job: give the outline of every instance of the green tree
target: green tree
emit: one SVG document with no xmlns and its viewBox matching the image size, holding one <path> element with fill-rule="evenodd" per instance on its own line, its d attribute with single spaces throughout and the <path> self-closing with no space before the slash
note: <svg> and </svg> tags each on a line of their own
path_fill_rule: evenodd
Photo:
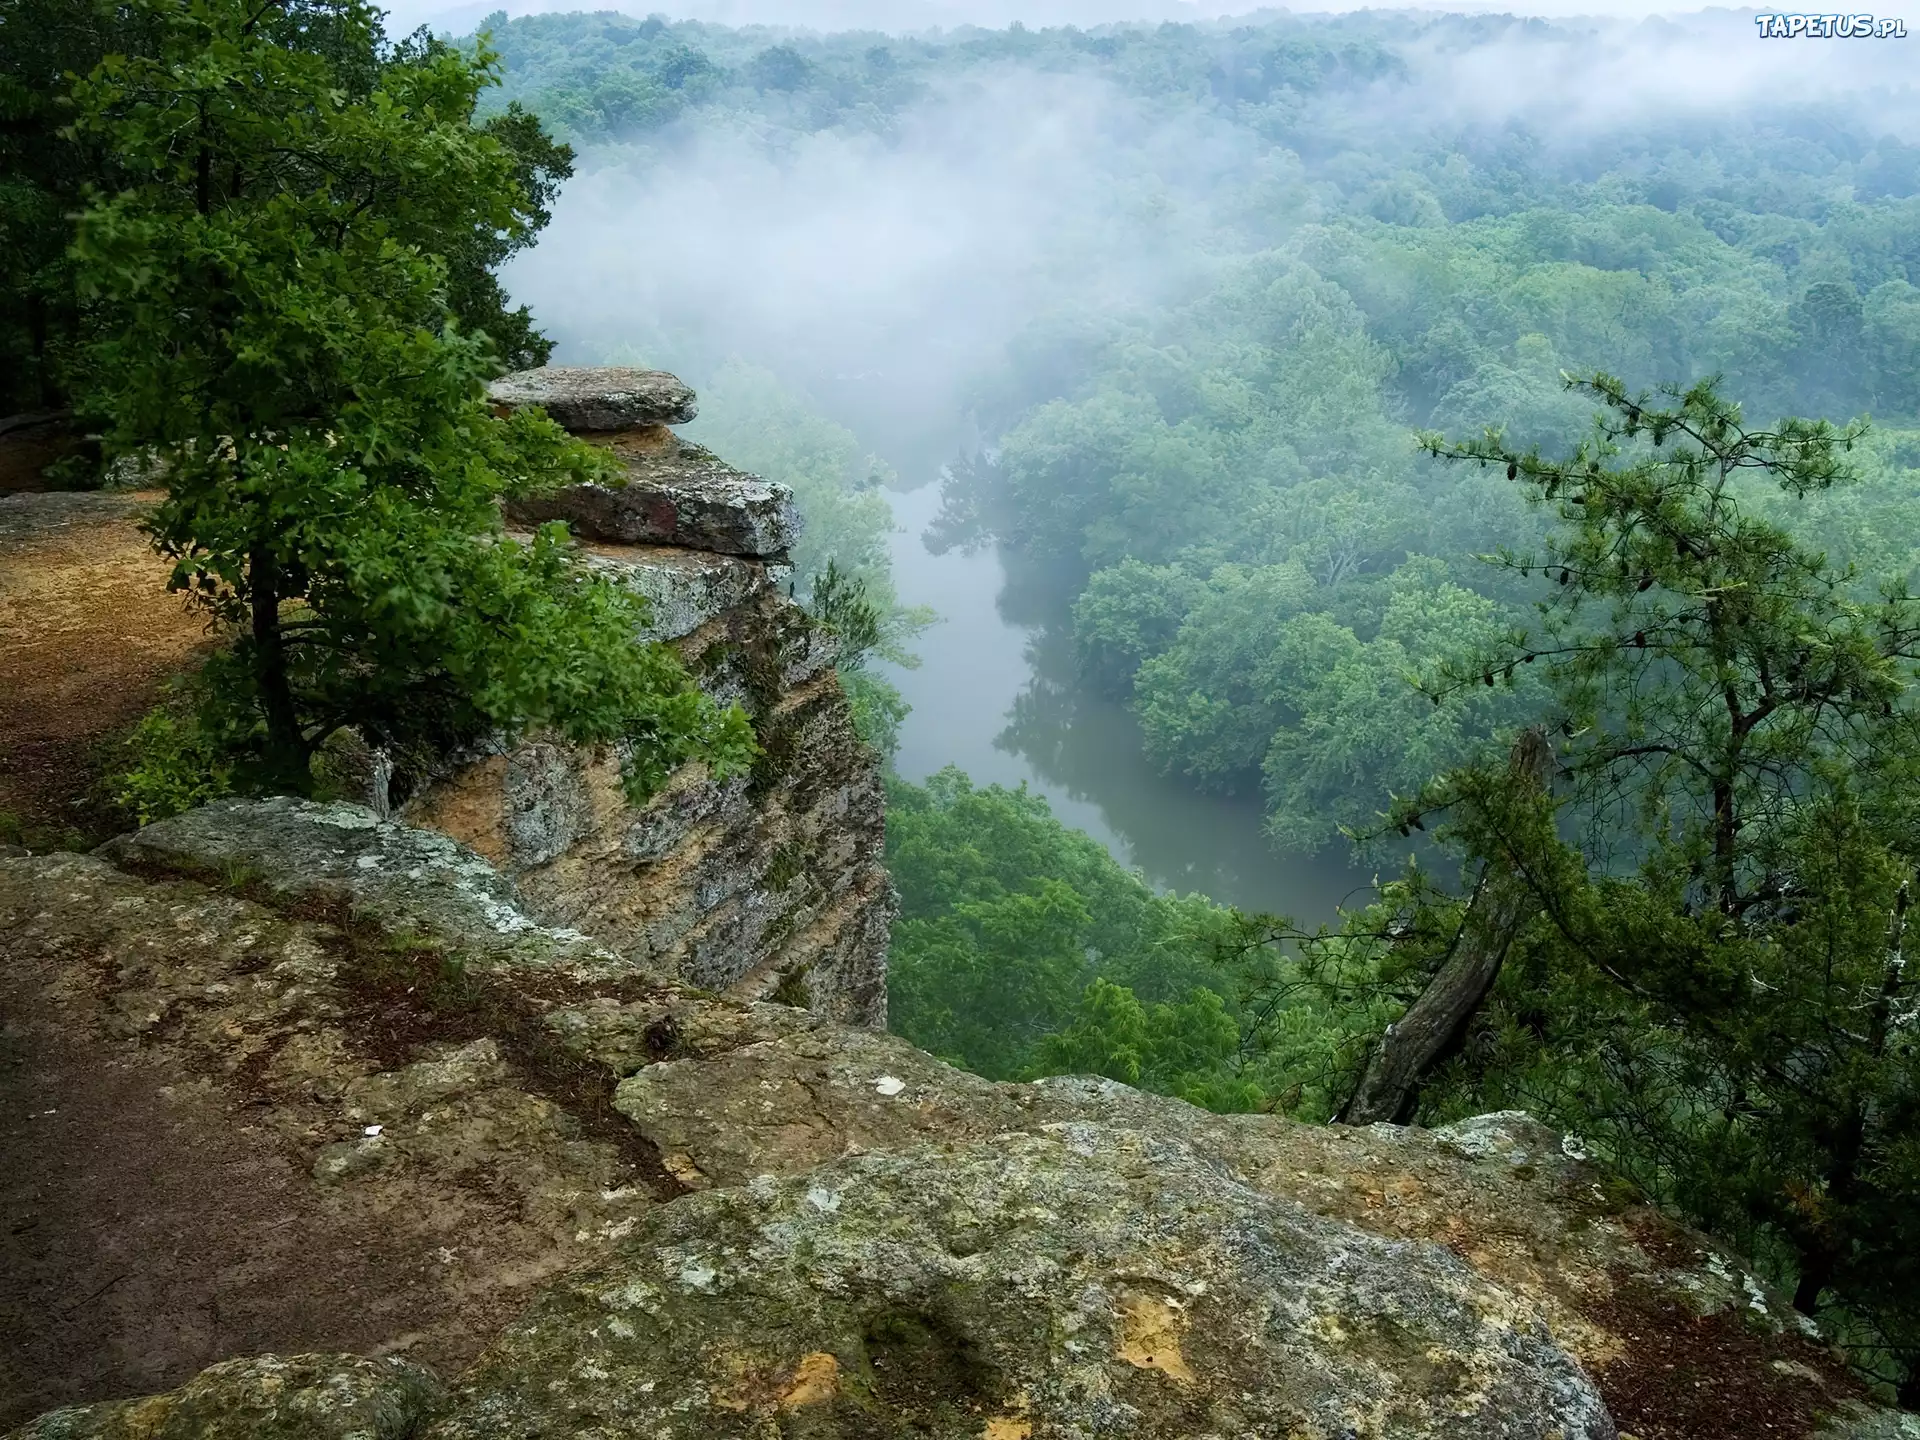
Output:
<svg viewBox="0 0 1920 1440">
<path fill-rule="evenodd" d="M 889 766 L 898 750 L 900 726 L 911 709 L 896 687 L 867 668 L 868 658 L 876 652 L 910 668 L 918 663 L 894 637 L 898 628 L 893 619 L 868 597 L 866 581 L 844 573 L 831 557 L 810 587 L 807 609 L 836 640 L 838 651 L 836 667 L 851 708 L 857 733 Z"/>
<path fill-rule="evenodd" d="M 61 132 L 71 119 L 60 106 L 71 74 L 89 72 L 111 46 L 130 48 L 145 38 L 104 7 L 67 0 L 0 0 L 0 361 L 0 412 L 60 406 L 66 397 L 61 372 L 79 320 L 65 256 L 71 236 L 70 213 L 80 206 L 83 186 L 107 173 L 110 156 L 99 146 L 80 143 Z"/>
<path fill-rule="evenodd" d="M 1187 615 L 1205 592 L 1204 583 L 1179 566 L 1150 566 L 1131 558 L 1094 574 L 1072 608 L 1078 665 L 1083 676 L 1101 692 L 1129 696 L 1141 664 L 1172 646 Z"/>
<path fill-rule="evenodd" d="M 93 0 L 0 0 L 0 356 L 7 358 L 0 410 L 64 405 L 77 381 L 71 374 L 86 318 L 68 249 L 73 238 L 72 216 L 86 204 L 89 191 L 116 192 L 135 179 L 102 131 L 73 124 L 70 87 L 109 54 L 150 59 L 160 54 L 165 28 L 163 13 L 149 6 L 117 6 Z M 530 242 L 549 219 L 547 205 L 572 170 L 572 150 L 554 143 L 536 118 L 514 103 L 482 127 L 512 157 L 514 176 L 527 200 L 522 224 L 511 228 L 475 228 L 431 237 L 446 263 L 447 306 L 462 330 L 486 332 L 504 369 L 544 364 L 553 346 L 536 330 L 526 307 L 510 308 L 493 271 Z M 442 46 L 423 32 L 395 46 L 383 40 L 379 27 L 327 0 L 292 0 L 253 16 L 254 36 L 295 52 L 326 58 L 335 85 L 357 102 L 372 94 L 384 68 L 410 66 Z"/>
<path fill-rule="evenodd" d="M 1095 980 L 1121 988 L 1129 1003 L 1155 1007 L 1196 1003 L 1195 990 L 1217 989 L 1222 1003 L 1231 1002 L 1228 980 L 1215 964 L 1215 945 L 1229 930 L 1229 912 L 1198 897 L 1157 896 L 1090 837 L 1064 827 L 1039 796 L 998 786 L 977 787 L 951 766 L 918 785 L 890 780 L 887 861 L 903 905 L 890 952 L 891 1018 L 898 1033 L 971 1069 L 1004 1078 L 1084 1068 L 1115 1073 L 1084 1058 L 1087 1050 L 1044 1050 L 1049 1038 L 1074 1025 L 1103 1027 L 1087 1010 Z M 1142 1083 L 1166 1089 L 1176 1077 L 1208 1068 L 1195 1059 L 1183 1068 L 1150 1067 Z M 1167 1022 L 1181 1034 L 1195 1028 L 1197 1011 Z M 1229 1007 L 1237 1046 L 1238 1015 Z"/>
<path fill-rule="evenodd" d="M 1753 430 L 1708 381 L 1656 401 L 1601 375 L 1567 383 L 1603 404 L 1593 437 L 1564 460 L 1509 449 L 1497 432 L 1464 444 L 1424 437 L 1438 457 L 1501 468 L 1560 521 L 1542 552 L 1501 562 L 1550 583 L 1536 633 L 1455 670 L 1446 688 L 1492 687 L 1535 664 L 1554 697 L 1560 745 L 1552 787 L 1513 783 L 1504 765 L 1466 766 L 1435 782 L 1398 820 L 1444 809 L 1451 839 L 1498 895 L 1517 885 L 1525 904 L 1507 907 L 1512 950 L 1487 1006 L 1471 1019 L 1425 1110 L 1520 1103 L 1588 1138 L 1652 1193 L 1780 1262 L 1804 1312 L 1829 1307 L 1913 1402 L 1920 1331 L 1915 1237 L 1920 1231 L 1920 1048 L 1915 1045 L 1916 985 L 1903 958 L 1909 900 L 1920 858 L 1920 709 L 1913 700 L 1920 608 L 1895 581 L 1875 589 L 1742 503 L 1763 485 L 1802 498 L 1848 482 L 1858 430 L 1796 420 Z M 1481 901 L 1434 903 L 1406 941 L 1438 969 L 1480 912 Z"/>
<path fill-rule="evenodd" d="M 537 413 L 496 420 L 483 400 L 491 347 L 450 315 L 444 246 L 516 244 L 539 219 L 519 155 L 471 120 L 477 95 L 493 78 L 493 58 L 426 44 L 378 68 L 370 89 L 357 96 L 340 60 L 372 54 L 377 14 L 360 0 L 297 6 L 218 0 L 141 0 L 133 7 L 157 33 L 152 57 L 109 55 L 76 90 L 77 133 L 115 154 L 125 186 L 92 197 L 74 249 L 82 298 L 99 316 L 85 352 L 86 405 L 107 424 L 109 452 L 153 456 L 165 467 L 167 495 L 149 523 L 156 546 L 175 563 L 171 583 L 237 637 L 216 666 L 211 725 L 250 762 L 246 783 L 305 788 L 313 748 L 342 724 L 396 744 L 552 724 L 579 741 L 626 744 L 633 783 L 644 789 L 686 754 L 704 753 L 723 769 L 745 761 L 752 743 L 740 712 L 717 713 L 665 648 L 633 644 L 637 602 L 572 562 L 561 526 L 522 544 L 501 535 L 497 501 L 506 493 L 596 474 L 603 461 Z M 283 43 L 282 29 L 325 16 L 338 43 L 307 51 Z"/>
</svg>

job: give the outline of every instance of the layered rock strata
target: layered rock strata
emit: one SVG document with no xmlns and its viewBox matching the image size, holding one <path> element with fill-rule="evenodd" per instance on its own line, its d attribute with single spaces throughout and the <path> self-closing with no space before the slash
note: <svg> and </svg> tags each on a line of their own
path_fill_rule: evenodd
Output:
<svg viewBox="0 0 1920 1440">
<path fill-rule="evenodd" d="M 468 752 L 404 806 L 399 817 L 459 839 L 510 878 L 527 910 L 544 922 L 589 931 L 630 963 L 748 998 L 780 997 L 853 1024 L 885 1025 L 885 951 L 895 900 L 883 867 L 883 795 L 876 759 L 859 742 L 836 674 L 832 641 L 784 592 L 788 553 L 800 527 L 789 488 L 736 470 L 666 428 L 694 415 L 694 393 L 664 371 L 549 369 L 508 376 L 492 388 L 498 408 L 532 404 L 616 454 L 624 484 L 580 486 L 509 510 L 512 524 L 565 520 L 590 564 L 646 600 L 649 618 L 638 639 L 673 644 L 710 695 L 745 708 L 763 753 L 750 775 L 721 783 L 689 764 L 643 807 L 627 803 L 617 754 L 588 753 L 545 736 Z"/>
<path fill-rule="evenodd" d="M 151 1400 L 78 1405 L 29 1423 L 16 1440 L 569 1437 L 813 1437 L 818 1440 L 1289 1435 L 1297 1437 L 1720 1437 L 1737 1415 L 1752 1433 L 1907 1440 L 1911 1420 L 1865 1405 L 1858 1385 L 1739 1257 L 1659 1217 L 1565 1140 L 1514 1114 L 1437 1130 L 1322 1130 L 1267 1116 L 1214 1116 L 1100 1079 L 1001 1085 L 951 1069 L 900 1040 L 788 1006 L 744 1002 L 621 966 L 611 951 L 524 914 L 474 853 L 350 806 L 241 801 L 151 827 L 92 856 L 0 856 L 0 1002 L 231 1092 L 258 1144 L 292 1153 L 335 1208 L 424 1221 L 480 1181 L 504 1218 L 467 1218 L 461 1249 L 512 1229 L 513 1246 L 448 1286 L 456 1261 L 389 1267 L 407 1303 L 367 1294 L 333 1330 L 285 1322 L 299 1354 L 232 1359 Z M 228 1257 L 153 1254 L 147 1265 L 217 1266 Z M 399 1345 L 421 1364 L 360 1359 Z M 531 1301 L 511 1320 L 497 1302 L 524 1293 Z"/>
</svg>

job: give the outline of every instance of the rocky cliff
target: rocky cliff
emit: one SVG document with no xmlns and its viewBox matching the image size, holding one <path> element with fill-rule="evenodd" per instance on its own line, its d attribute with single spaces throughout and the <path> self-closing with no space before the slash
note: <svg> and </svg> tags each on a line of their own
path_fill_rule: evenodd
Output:
<svg viewBox="0 0 1920 1440">
<path fill-rule="evenodd" d="M 519 906 L 512 881 L 447 835 L 382 819 L 369 808 L 283 800 L 226 802 L 118 839 L 98 853 L 0 857 L 0 931 L 13 1042 L 51 1054 L 37 1127 L 40 1218 L 24 1231 L 55 1260 L 15 1272 L 14 1417 L 66 1396 L 91 1401 L 28 1422 L 18 1440 L 156 1437 L 1069 1437 L 1311 1437 L 1914 1436 L 1913 1420 L 1870 1408 L 1836 1359 L 1737 1257 L 1660 1218 L 1561 1139 L 1520 1116 L 1494 1116 L 1441 1131 L 1319 1129 L 1265 1116 L 1219 1117 L 1101 1080 L 1000 1085 L 951 1069 L 894 1037 L 802 1009 L 699 989 Z M 178 1330 L 201 1343 L 155 1349 Z"/>
<path fill-rule="evenodd" d="M 738 471 L 669 428 L 695 418 L 694 392 L 663 371 L 552 368 L 505 377 L 492 390 L 500 410 L 531 403 L 617 457 L 622 484 L 581 486 L 509 510 L 513 524 L 565 520 L 593 566 L 647 600 L 651 619 L 643 638 L 673 644 L 709 694 L 745 707 L 764 753 L 750 776 L 716 784 L 698 764 L 686 766 L 644 807 L 626 803 L 617 755 L 583 753 L 543 736 L 457 756 L 398 811 L 407 822 L 440 830 L 470 846 L 512 880 L 528 912 L 546 922 L 587 929 L 632 962 L 743 998 L 779 997 L 853 1024 L 885 1026 L 885 951 L 895 901 L 883 865 L 883 797 L 874 758 L 859 744 L 833 666 L 832 640 L 787 597 L 788 553 L 801 525 L 787 487 Z"/>
</svg>

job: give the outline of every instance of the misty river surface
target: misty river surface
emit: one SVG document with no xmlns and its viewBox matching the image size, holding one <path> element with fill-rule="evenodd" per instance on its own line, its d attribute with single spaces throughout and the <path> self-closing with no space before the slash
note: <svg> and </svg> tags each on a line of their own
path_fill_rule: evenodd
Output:
<svg viewBox="0 0 1920 1440">
<path fill-rule="evenodd" d="M 1161 891 L 1199 892 L 1223 903 L 1284 914 L 1304 924 L 1330 920 L 1338 904 L 1360 904 L 1372 871 L 1352 867 L 1336 845 L 1314 856 L 1277 854 L 1263 837 L 1258 796 L 1204 796 L 1157 772 L 1141 751 L 1137 724 L 1120 703 L 1086 695 L 1068 682 L 1050 681 L 1037 653 L 1040 630 L 1008 621 L 999 604 L 1008 578 L 998 552 L 930 554 L 921 536 L 940 508 L 940 486 L 931 482 L 913 490 L 888 492 L 897 528 L 890 540 L 895 583 L 902 602 L 931 606 L 941 618 L 914 646 L 923 661 L 919 669 L 882 668 L 913 708 L 902 726 L 897 769 L 916 782 L 947 765 L 958 765 L 978 784 L 1026 785 L 1047 799 L 1056 817 L 1092 836 Z"/>
</svg>

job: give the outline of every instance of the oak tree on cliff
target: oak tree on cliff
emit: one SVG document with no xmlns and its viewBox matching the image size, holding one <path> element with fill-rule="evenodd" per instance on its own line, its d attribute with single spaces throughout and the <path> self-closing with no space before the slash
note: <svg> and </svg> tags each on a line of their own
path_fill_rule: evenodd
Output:
<svg viewBox="0 0 1920 1440">
<path fill-rule="evenodd" d="M 171 584 L 232 637 L 209 673 L 207 723 L 239 761 L 241 783 L 303 790 L 315 746 L 347 724 L 378 742 L 401 743 L 550 724 L 578 741 L 625 743 L 633 780 L 644 788 L 690 752 L 738 765 L 752 749 L 744 716 L 716 711 L 665 647 L 633 643 L 640 601 L 572 562 L 559 526 L 522 543 L 500 533 L 500 497 L 593 475 L 602 461 L 536 411 L 497 419 L 483 400 L 495 353 L 485 335 L 460 328 L 451 309 L 447 252 L 500 254 L 540 218 L 521 156 L 473 119 L 476 97 L 496 78 L 492 55 L 425 44 L 387 56 L 364 86 L 342 70 L 378 45 L 377 13 L 360 0 L 135 0 L 156 38 L 149 56 L 108 55 L 75 90 L 76 132 L 117 156 L 121 187 L 92 195 L 73 250 L 82 299 L 96 314 L 85 353 L 86 406 L 104 421 L 109 451 L 158 464 L 167 493 L 149 523 L 155 545 L 174 562 Z M 334 43 L 302 47 L 300 36 L 324 22 Z"/>
</svg>

